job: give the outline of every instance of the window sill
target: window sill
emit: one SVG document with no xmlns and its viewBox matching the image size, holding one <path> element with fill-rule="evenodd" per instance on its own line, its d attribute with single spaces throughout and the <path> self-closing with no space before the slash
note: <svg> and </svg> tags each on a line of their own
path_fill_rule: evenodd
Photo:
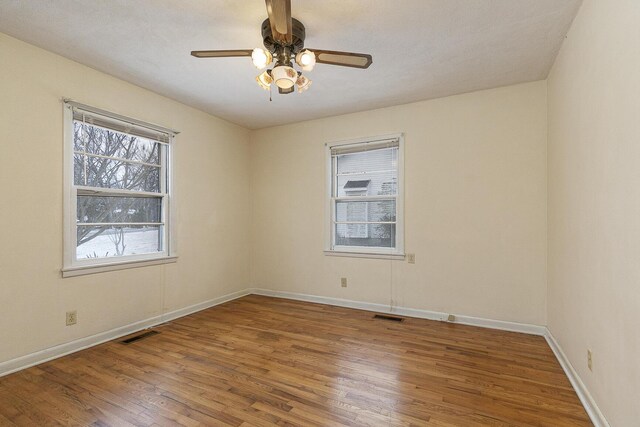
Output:
<svg viewBox="0 0 640 427">
<path fill-rule="evenodd" d="M 325 250 L 324 253 L 327 256 L 350 257 L 359 258 L 384 259 L 395 260 L 405 260 L 405 254 L 387 254 L 379 253 L 357 252 L 343 251 Z"/>
<path fill-rule="evenodd" d="M 143 267 L 177 262 L 177 256 L 166 257 L 144 260 L 137 260 L 95 265 L 91 265 L 74 267 L 67 267 L 62 269 L 62 278 L 79 276 L 111 271 Z"/>
</svg>

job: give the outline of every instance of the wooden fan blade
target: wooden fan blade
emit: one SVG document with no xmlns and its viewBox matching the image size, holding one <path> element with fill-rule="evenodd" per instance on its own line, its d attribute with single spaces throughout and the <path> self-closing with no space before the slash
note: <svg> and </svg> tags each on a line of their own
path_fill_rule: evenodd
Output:
<svg viewBox="0 0 640 427">
<path fill-rule="evenodd" d="M 191 51 L 191 55 L 198 58 L 207 58 L 230 57 L 251 57 L 252 50 L 204 50 L 200 51 Z"/>
<path fill-rule="evenodd" d="M 364 69 L 368 68 L 372 63 L 372 56 L 368 54 L 324 50 L 320 50 L 309 48 L 316 56 L 316 62 L 325 64 L 350 67 Z"/>
<path fill-rule="evenodd" d="M 272 32 L 272 36 L 275 41 L 285 44 L 292 44 L 292 28 L 291 5 L 291 0 L 265 0 L 266 4 L 267 12 Z"/>
</svg>

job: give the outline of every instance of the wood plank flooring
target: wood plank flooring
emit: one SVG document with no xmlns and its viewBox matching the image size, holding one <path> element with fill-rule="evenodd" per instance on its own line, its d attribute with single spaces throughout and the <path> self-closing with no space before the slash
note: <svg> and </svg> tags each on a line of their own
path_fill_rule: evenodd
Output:
<svg viewBox="0 0 640 427">
<path fill-rule="evenodd" d="M 579 426 L 592 425 L 570 384 L 543 337 L 409 318 L 401 323 L 373 319 L 371 312 L 251 295 L 171 322 L 154 329 L 161 333 L 127 345 L 113 341 L 0 378 L 0 425 L 40 426 L 57 425 L 136 426 L 273 426 L 480 426 Z"/>
</svg>

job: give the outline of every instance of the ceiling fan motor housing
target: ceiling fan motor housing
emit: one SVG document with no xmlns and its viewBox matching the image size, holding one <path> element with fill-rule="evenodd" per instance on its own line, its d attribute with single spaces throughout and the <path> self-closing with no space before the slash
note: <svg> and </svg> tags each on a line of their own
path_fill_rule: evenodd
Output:
<svg viewBox="0 0 640 427">
<path fill-rule="evenodd" d="M 263 22 L 261 27 L 264 46 L 268 50 L 276 57 L 278 56 L 278 51 L 282 50 L 281 47 L 288 47 L 293 55 L 296 54 L 304 48 L 305 32 L 305 27 L 301 22 L 294 18 L 292 18 L 292 44 L 284 45 L 280 42 L 278 42 L 273 39 L 271 27 L 269 19 L 267 19 Z"/>
</svg>

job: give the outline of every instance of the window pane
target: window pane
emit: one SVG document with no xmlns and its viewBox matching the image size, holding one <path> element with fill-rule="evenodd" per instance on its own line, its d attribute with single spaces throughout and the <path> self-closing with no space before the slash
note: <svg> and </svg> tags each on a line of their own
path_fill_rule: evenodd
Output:
<svg viewBox="0 0 640 427">
<path fill-rule="evenodd" d="M 161 221 L 162 198 L 134 197 L 81 196 L 77 197 L 77 219 L 78 223 L 97 223 L 138 222 L 145 223 Z"/>
<path fill-rule="evenodd" d="M 85 170 L 84 165 L 85 155 L 75 153 L 74 156 L 74 185 L 85 185 Z"/>
<path fill-rule="evenodd" d="M 396 238 L 395 234 L 396 230 L 395 224 L 335 224 L 336 233 L 335 238 L 335 246 L 381 247 L 386 248 L 394 248 Z"/>
<path fill-rule="evenodd" d="M 152 253 L 162 251 L 162 226 L 132 226 L 122 227 L 100 226 L 86 226 L 78 225 L 77 230 L 77 240 L 76 257 L 78 260 L 91 258 L 100 258 Z"/>
<path fill-rule="evenodd" d="M 357 144 L 332 148 L 332 167 L 331 198 L 338 198 L 331 201 L 335 223 L 331 225 L 333 232 L 332 241 L 333 247 L 348 247 L 379 248 L 381 253 L 390 253 L 397 248 L 396 229 L 401 226 L 397 213 L 398 208 L 396 198 L 399 194 L 399 159 L 400 141 L 390 142 L 385 146 L 370 144 Z"/>
<path fill-rule="evenodd" d="M 395 200 L 381 200 L 379 201 L 359 201 L 355 202 L 351 201 L 336 201 L 336 222 L 352 221 L 379 222 L 391 222 L 396 220 L 396 204 Z"/>
<path fill-rule="evenodd" d="M 128 163 L 123 161 L 87 156 L 87 181 L 86 185 L 93 187 L 134 190 L 137 191 L 160 192 L 160 168 L 146 165 Z"/>
<path fill-rule="evenodd" d="M 372 172 L 388 170 L 397 170 L 398 147 L 378 149 L 347 154 L 337 155 L 337 174 L 353 173 L 360 172 Z"/>
<path fill-rule="evenodd" d="M 383 195 L 397 195 L 397 175 L 396 171 L 385 172 L 363 175 L 337 176 L 337 197 L 351 197 L 360 196 Z"/>
<path fill-rule="evenodd" d="M 109 130 L 79 121 L 74 121 L 74 150 L 95 154 L 160 165 L 160 144 L 154 141 L 148 139 Z"/>
</svg>

